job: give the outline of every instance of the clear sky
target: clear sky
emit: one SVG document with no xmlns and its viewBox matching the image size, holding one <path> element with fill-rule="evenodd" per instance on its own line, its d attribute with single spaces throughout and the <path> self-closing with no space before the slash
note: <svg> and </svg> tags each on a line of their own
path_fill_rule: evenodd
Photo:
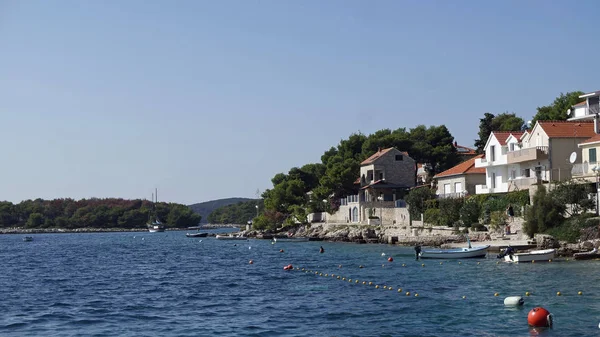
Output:
<svg viewBox="0 0 600 337">
<path fill-rule="evenodd" d="M 279 172 L 319 160 L 324 151 L 356 131 L 368 134 L 383 128 L 411 128 L 419 124 L 446 125 L 460 144 L 472 147 L 483 113 L 514 112 L 528 121 L 538 106 L 549 104 L 560 92 L 599 90 L 598 1 L 382 1 L 317 0 L 161 1 L 12 1 L 0 0 L 0 200 L 19 202 L 24 199 L 70 197 L 77 199 L 95 197 L 150 198 L 154 188 L 159 188 L 159 199 L 187 204 L 234 196 L 250 197 L 271 186 L 270 179 Z"/>
</svg>

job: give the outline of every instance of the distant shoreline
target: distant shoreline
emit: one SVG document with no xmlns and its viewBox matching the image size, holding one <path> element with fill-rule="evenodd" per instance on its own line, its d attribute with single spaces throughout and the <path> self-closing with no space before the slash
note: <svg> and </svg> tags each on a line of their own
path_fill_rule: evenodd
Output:
<svg viewBox="0 0 600 337">
<path fill-rule="evenodd" d="M 13 234 L 49 234 L 56 233 L 60 234 L 73 233 L 98 233 L 121 232 L 148 232 L 148 228 L 76 228 L 72 229 L 58 228 L 2 228 L 0 231 L 0 235 L 4 234 L 8 235 Z M 202 228 L 167 228 L 166 231 L 185 231 L 206 230 L 224 228 L 241 228 L 241 226 L 212 226 L 202 226 Z"/>
</svg>

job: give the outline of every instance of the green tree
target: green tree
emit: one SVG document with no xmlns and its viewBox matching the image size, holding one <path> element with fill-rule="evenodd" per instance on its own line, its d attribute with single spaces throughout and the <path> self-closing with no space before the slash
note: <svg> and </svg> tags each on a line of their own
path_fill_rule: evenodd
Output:
<svg viewBox="0 0 600 337">
<path fill-rule="evenodd" d="M 410 191 L 407 196 L 405 200 L 409 206 L 409 212 L 412 219 L 416 219 L 420 220 L 421 214 L 425 212 L 426 206 L 426 202 L 429 200 L 435 199 L 435 191 L 427 185 L 423 187 L 415 188 Z"/>
<path fill-rule="evenodd" d="M 562 215 L 565 210 L 565 205 L 558 202 L 548 194 L 546 188 L 542 185 L 537 185 L 537 190 L 533 198 L 533 204 L 526 210 L 525 221 L 523 228 L 527 235 L 532 237 L 537 233 L 542 233 L 551 228 L 558 226 L 563 222 L 564 218 Z"/>
<path fill-rule="evenodd" d="M 423 163 L 429 163 L 431 170 L 429 177 L 436 174 L 452 167 L 459 163 L 460 159 L 453 144 L 454 138 L 444 125 L 438 126 L 431 126 L 428 128 L 423 125 L 420 125 L 410 130 L 410 137 L 415 141 L 410 152 L 409 150 L 409 155 L 418 162 Z"/>
<path fill-rule="evenodd" d="M 569 117 L 567 114 L 567 110 L 571 108 L 574 105 L 582 101 L 578 96 L 585 94 L 580 91 L 575 91 L 573 92 L 568 92 L 565 94 L 561 93 L 558 97 L 556 97 L 552 104 L 546 106 L 542 106 L 537 108 L 537 112 L 534 116 L 532 120 L 533 126 L 539 120 L 565 120 Z"/>
<path fill-rule="evenodd" d="M 523 119 L 517 116 L 513 113 L 503 113 L 496 116 L 496 115 L 486 112 L 480 122 L 478 135 L 478 139 L 475 140 L 475 145 L 477 153 L 483 153 L 485 145 L 492 131 L 518 131 L 522 130 L 524 123 Z"/>
<path fill-rule="evenodd" d="M 565 205 L 564 214 L 567 217 L 578 215 L 589 210 L 594 209 L 595 205 L 594 200 L 590 199 L 589 196 L 593 191 L 589 184 L 587 184 L 582 181 L 571 180 L 559 183 L 549 194 L 559 204 Z"/>
<path fill-rule="evenodd" d="M 461 208 L 459 212 L 461 222 L 466 226 L 469 227 L 473 225 L 478 223 L 481 213 L 481 208 L 478 202 L 472 198 L 468 198 L 464 203 Z"/>
<path fill-rule="evenodd" d="M 42 214 L 40 213 L 31 213 L 27 221 L 26 226 L 30 228 L 37 228 L 41 226 L 44 222 L 44 218 Z"/>
</svg>

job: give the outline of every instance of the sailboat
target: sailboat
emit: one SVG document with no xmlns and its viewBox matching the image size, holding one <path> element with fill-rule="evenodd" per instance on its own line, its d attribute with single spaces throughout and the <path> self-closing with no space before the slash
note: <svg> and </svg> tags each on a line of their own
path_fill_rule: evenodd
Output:
<svg viewBox="0 0 600 337">
<path fill-rule="evenodd" d="M 155 204 L 157 201 L 157 190 L 156 188 L 155 193 L 152 197 L 153 206 L 149 216 L 149 220 L 147 224 L 147 225 L 149 232 L 163 232 L 165 231 L 165 227 L 159 219 L 156 213 L 156 209 Z"/>
</svg>

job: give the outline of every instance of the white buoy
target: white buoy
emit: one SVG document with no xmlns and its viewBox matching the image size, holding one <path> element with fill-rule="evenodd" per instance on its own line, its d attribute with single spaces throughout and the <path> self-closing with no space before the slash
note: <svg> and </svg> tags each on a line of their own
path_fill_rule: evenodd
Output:
<svg viewBox="0 0 600 337">
<path fill-rule="evenodd" d="M 145 238 L 142 238 L 142 240 L 145 240 Z"/>
<path fill-rule="evenodd" d="M 387 254 L 383 253 L 382 252 L 381 256 L 385 256 Z"/>
<path fill-rule="evenodd" d="M 202 242 L 202 240 L 199 240 L 199 242 Z"/>
<path fill-rule="evenodd" d="M 524 304 L 524 301 L 522 297 L 520 296 L 509 296 L 504 299 L 504 305 L 507 306 L 520 306 Z"/>
</svg>

